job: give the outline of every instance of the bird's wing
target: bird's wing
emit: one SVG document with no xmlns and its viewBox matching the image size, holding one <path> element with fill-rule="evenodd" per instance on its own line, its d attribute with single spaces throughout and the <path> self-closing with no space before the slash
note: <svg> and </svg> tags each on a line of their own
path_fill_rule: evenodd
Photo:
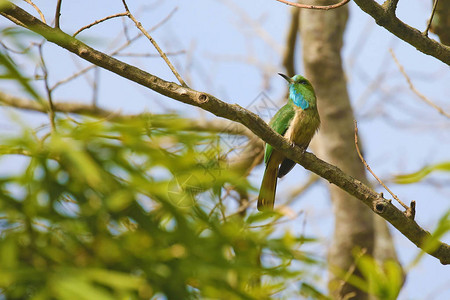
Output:
<svg viewBox="0 0 450 300">
<path fill-rule="evenodd" d="M 269 123 L 269 126 L 275 131 L 281 135 L 284 135 L 288 128 L 291 122 L 295 115 L 295 111 L 292 106 L 292 105 L 288 103 L 279 110 L 274 116 Z M 273 151 L 273 146 L 266 144 L 265 154 L 264 161 L 266 165 Z"/>
</svg>

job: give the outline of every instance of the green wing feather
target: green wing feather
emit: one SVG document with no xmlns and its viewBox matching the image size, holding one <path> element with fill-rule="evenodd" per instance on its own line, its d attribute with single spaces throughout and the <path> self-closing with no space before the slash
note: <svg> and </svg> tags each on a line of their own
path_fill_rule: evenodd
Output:
<svg viewBox="0 0 450 300">
<path fill-rule="evenodd" d="M 288 128 L 291 122 L 295 115 L 295 111 L 290 102 L 281 108 L 274 116 L 269 123 L 269 126 L 275 131 L 281 135 L 284 135 Z M 266 143 L 264 162 L 267 163 L 273 151 L 273 147 Z"/>
</svg>

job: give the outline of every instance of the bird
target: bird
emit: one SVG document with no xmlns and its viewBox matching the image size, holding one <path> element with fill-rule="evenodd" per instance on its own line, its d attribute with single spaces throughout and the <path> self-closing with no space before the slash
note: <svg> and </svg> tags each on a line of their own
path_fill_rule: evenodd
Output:
<svg viewBox="0 0 450 300">
<path fill-rule="evenodd" d="M 277 73 L 289 83 L 289 95 L 287 104 L 280 109 L 278 111 L 269 122 L 269 126 L 275 131 L 286 138 L 290 143 L 298 146 L 305 151 L 314 135 L 318 131 L 320 124 L 320 119 L 317 107 L 316 95 L 313 87 L 309 81 L 301 75 L 297 75 L 289 77 L 281 73 Z M 261 211 L 273 210 L 277 183 L 277 178 L 281 178 L 287 174 L 295 166 L 295 162 L 285 157 L 282 153 L 275 149 L 270 144 L 266 144 L 265 149 L 264 161 L 266 165 L 262 181 L 258 198 L 257 209 Z"/>
</svg>

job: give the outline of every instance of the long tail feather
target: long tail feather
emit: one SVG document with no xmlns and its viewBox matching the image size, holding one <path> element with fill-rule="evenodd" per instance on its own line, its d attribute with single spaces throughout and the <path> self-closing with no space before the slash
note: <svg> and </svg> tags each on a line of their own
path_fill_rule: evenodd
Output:
<svg viewBox="0 0 450 300">
<path fill-rule="evenodd" d="M 257 208 L 260 211 L 269 210 L 273 210 L 277 183 L 278 164 L 274 164 L 268 163 L 263 178 L 258 199 Z"/>
</svg>

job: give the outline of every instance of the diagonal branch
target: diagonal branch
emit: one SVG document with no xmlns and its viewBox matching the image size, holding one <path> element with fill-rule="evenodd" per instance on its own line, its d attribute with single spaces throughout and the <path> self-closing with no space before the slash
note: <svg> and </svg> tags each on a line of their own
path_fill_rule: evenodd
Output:
<svg viewBox="0 0 450 300">
<path fill-rule="evenodd" d="M 4 1 L 0 14 L 15 23 L 37 33 L 50 41 L 90 62 L 159 93 L 180 102 L 198 107 L 220 117 L 241 123 L 249 129 L 256 135 L 291 159 L 352 195 L 364 203 L 376 213 L 388 221 L 406 237 L 418 247 L 440 260 L 441 264 L 450 264 L 450 245 L 438 241 L 436 248 L 430 249 L 424 246 L 431 237 L 430 233 L 423 229 L 413 220 L 407 217 L 388 200 L 360 181 L 346 174 L 340 169 L 321 160 L 311 153 L 304 153 L 298 146 L 293 146 L 285 139 L 273 130 L 258 116 L 236 104 L 228 104 L 209 94 L 184 87 L 172 82 L 168 82 L 131 65 L 127 64 L 94 49 L 58 29 L 51 28 L 30 14 L 8 1 Z"/>
<path fill-rule="evenodd" d="M 428 21 L 427 24 L 425 31 L 424 30 L 423 35 L 428 36 L 428 32 L 431 26 L 433 19 L 434 16 L 436 11 L 437 5 L 439 1 L 440 0 L 434 0 L 434 3 L 432 8 L 432 12 Z"/>
<path fill-rule="evenodd" d="M 386 6 L 378 4 L 375 0 L 354 0 L 355 3 L 365 12 L 374 18 L 375 22 L 386 29 L 399 38 L 413 46 L 420 51 L 424 53 L 432 56 L 440 60 L 450 66 L 450 47 L 442 44 L 430 38 L 423 34 L 418 30 L 404 23 L 395 16 L 395 11 L 392 11 L 393 4 L 399 1 L 386 1 Z"/>
<path fill-rule="evenodd" d="M 151 126 L 157 128 L 163 128 L 174 123 L 163 121 L 160 122 L 158 118 L 153 118 L 154 115 L 150 113 L 130 114 L 123 114 L 119 111 L 113 111 L 92 106 L 92 105 L 73 102 L 54 102 L 53 107 L 54 111 L 60 113 L 75 114 L 98 118 L 102 118 L 117 122 L 132 120 L 138 118 L 146 118 L 151 119 Z M 176 117 L 176 127 L 178 130 L 199 131 L 206 132 L 223 133 L 235 135 L 242 135 L 254 140 L 255 135 L 247 128 L 241 124 L 222 119 L 216 119 L 212 120 L 206 119 L 185 119 Z M 44 113 L 48 113 L 47 109 L 37 102 L 29 99 L 21 98 L 4 93 L 0 91 L 0 104 L 9 107 L 24 110 Z"/>
</svg>

